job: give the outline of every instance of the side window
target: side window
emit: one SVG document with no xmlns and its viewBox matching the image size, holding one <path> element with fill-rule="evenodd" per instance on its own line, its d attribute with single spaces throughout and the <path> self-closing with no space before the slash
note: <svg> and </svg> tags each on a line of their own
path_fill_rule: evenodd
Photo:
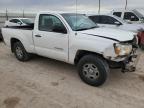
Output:
<svg viewBox="0 0 144 108">
<path fill-rule="evenodd" d="M 15 23 L 17 23 L 21 21 L 17 19 L 13 19 L 11 20 L 10 21 L 10 22 Z"/>
<path fill-rule="evenodd" d="M 39 30 L 43 31 L 56 32 L 60 32 L 60 33 L 63 31 L 60 31 L 65 29 L 66 30 L 65 26 L 63 24 L 60 20 L 60 19 L 55 16 L 51 15 L 43 14 L 44 15 L 40 15 L 39 20 Z M 54 30 L 57 29 L 56 31 Z"/>
<path fill-rule="evenodd" d="M 115 25 L 115 22 L 119 22 L 119 21 L 112 17 L 108 16 L 101 16 L 101 21 L 100 19 L 101 24 L 108 24 Z"/>
<path fill-rule="evenodd" d="M 112 14 L 118 17 L 121 17 L 122 13 L 123 12 L 115 12 Z"/>
<path fill-rule="evenodd" d="M 99 16 L 89 16 L 90 19 L 95 23 L 100 23 L 100 19 Z"/>
<path fill-rule="evenodd" d="M 17 19 L 14 21 L 17 23 L 21 23 L 21 21 Z"/>
<path fill-rule="evenodd" d="M 15 23 L 15 19 L 11 19 L 13 20 L 10 20 L 10 22 Z"/>
<path fill-rule="evenodd" d="M 130 12 L 125 12 L 124 16 L 124 20 L 137 21 L 139 21 L 139 19 L 134 13 Z"/>
</svg>

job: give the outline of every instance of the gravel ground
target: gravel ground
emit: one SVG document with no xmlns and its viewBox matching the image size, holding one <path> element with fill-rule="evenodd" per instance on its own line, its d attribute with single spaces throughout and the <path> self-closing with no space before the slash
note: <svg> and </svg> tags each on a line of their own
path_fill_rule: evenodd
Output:
<svg viewBox="0 0 144 108">
<path fill-rule="evenodd" d="M 138 64 L 137 71 L 134 73 L 126 73 L 124 74 L 119 71 L 121 70 L 111 70 L 110 76 L 107 82 L 102 86 L 98 88 L 87 85 L 81 81 L 76 71 L 75 67 L 64 63 L 49 59 L 41 57 L 34 57 L 31 61 L 23 63 L 16 60 L 13 54 L 11 54 L 10 49 L 6 47 L 3 43 L 0 43 L 0 108 L 144 108 L 144 66 L 143 68 L 144 60 L 144 54 L 142 55 L 140 60 Z"/>
</svg>

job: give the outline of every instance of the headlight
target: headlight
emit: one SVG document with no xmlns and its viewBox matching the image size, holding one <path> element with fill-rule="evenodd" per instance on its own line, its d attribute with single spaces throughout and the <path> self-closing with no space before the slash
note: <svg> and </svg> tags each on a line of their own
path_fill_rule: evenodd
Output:
<svg viewBox="0 0 144 108">
<path fill-rule="evenodd" d="M 116 55 L 121 56 L 127 55 L 131 53 L 132 49 L 132 45 L 119 44 L 118 42 L 118 44 L 114 44 L 114 47 Z"/>
</svg>

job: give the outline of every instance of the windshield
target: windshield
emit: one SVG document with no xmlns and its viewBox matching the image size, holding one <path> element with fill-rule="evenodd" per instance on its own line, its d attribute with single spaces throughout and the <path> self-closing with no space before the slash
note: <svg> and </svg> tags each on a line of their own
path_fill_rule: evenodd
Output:
<svg viewBox="0 0 144 108">
<path fill-rule="evenodd" d="M 87 16 L 80 14 L 62 14 L 62 15 L 67 22 L 69 24 L 73 31 L 79 31 L 86 30 L 98 27 L 95 23 L 90 20 Z"/>
<path fill-rule="evenodd" d="M 32 24 L 34 22 L 30 19 L 21 19 L 22 22 L 26 24 Z"/>
</svg>

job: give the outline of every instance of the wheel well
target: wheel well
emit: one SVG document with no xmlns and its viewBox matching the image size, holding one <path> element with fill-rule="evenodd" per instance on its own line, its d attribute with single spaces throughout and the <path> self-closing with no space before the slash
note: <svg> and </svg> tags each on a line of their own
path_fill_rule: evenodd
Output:
<svg viewBox="0 0 144 108">
<path fill-rule="evenodd" d="M 77 65 L 81 58 L 85 56 L 85 55 L 94 54 L 95 55 L 103 58 L 103 55 L 93 52 L 90 51 L 80 50 L 78 51 L 77 51 L 74 61 L 75 65 Z"/>
<path fill-rule="evenodd" d="M 21 41 L 15 38 L 11 38 L 11 42 L 10 40 L 11 46 L 11 51 L 14 52 L 14 43 L 19 42 Z"/>
</svg>

